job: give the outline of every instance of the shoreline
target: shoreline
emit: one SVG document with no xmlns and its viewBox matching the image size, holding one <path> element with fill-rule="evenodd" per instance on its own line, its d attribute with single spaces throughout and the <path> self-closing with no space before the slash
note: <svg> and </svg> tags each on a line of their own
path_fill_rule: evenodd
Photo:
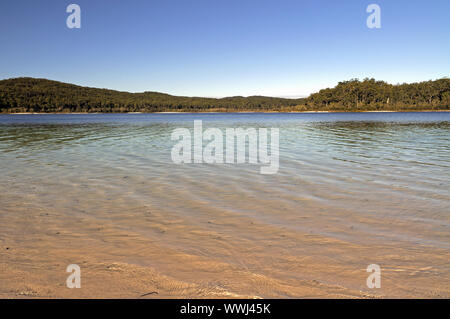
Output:
<svg viewBox="0 0 450 319">
<path fill-rule="evenodd" d="M 29 112 L 7 113 L 0 113 L 0 115 L 37 115 L 56 114 L 65 115 L 63 114 L 72 115 L 78 115 L 101 114 L 197 114 L 195 113 L 204 114 L 216 114 L 239 113 L 245 114 L 252 113 L 268 114 L 271 113 L 283 113 L 306 114 L 329 113 L 409 113 L 438 112 L 450 112 L 450 110 L 400 110 L 396 111 L 386 110 L 382 110 L 380 111 L 247 111 L 225 112 L 219 112 L 215 111 L 207 112 L 187 112 L 179 111 L 157 112 Z"/>
</svg>

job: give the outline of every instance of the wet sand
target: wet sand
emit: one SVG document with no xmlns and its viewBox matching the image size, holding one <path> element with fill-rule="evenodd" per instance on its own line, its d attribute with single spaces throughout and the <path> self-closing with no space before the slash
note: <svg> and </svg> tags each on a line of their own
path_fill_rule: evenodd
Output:
<svg viewBox="0 0 450 319">
<path fill-rule="evenodd" d="M 423 246 L 399 248 L 394 242 L 389 245 L 378 243 L 355 244 L 321 235 L 289 230 L 224 213 L 214 221 L 195 226 L 187 220 L 163 217 L 145 207 L 132 209 L 128 214 L 141 220 L 140 231 L 148 229 L 143 236 L 137 229 L 103 220 L 94 220 L 87 217 L 63 217 L 56 211 L 42 210 L 36 207 L 21 208 L 3 207 L 1 227 L 0 297 L 66 298 L 139 298 L 144 294 L 153 293 L 145 298 L 249 297 L 254 298 L 342 298 L 415 297 L 436 298 L 449 297 L 448 265 L 448 251 Z M 376 290 L 365 287 L 367 265 L 374 260 L 382 260 L 382 288 Z M 65 285 L 67 264 L 78 263 L 82 272 L 82 289 L 68 289 Z M 177 246 L 182 241 L 184 249 Z"/>
</svg>

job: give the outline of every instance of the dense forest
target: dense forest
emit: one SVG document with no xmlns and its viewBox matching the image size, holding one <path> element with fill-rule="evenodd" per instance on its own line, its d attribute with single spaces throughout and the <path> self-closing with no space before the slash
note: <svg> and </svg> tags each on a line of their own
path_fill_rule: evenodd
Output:
<svg viewBox="0 0 450 319">
<path fill-rule="evenodd" d="M 223 112 L 246 111 L 345 111 L 396 110 L 400 111 L 415 110 L 448 110 L 450 102 L 450 79 L 446 78 L 418 83 L 394 85 L 372 79 L 366 79 L 362 81 L 355 79 L 338 83 L 337 87 L 320 90 L 306 98 L 290 99 L 258 96 L 244 97 L 229 97 L 220 99 L 196 97 L 183 97 L 154 92 L 132 93 L 103 89 L 84 87 L 45 79 L 25 78 L 15 78 L 0 81 L 0 112 L 5 113 L 32 112 L 154 112 L 173 111 L 196 112 L 218 111 Z"/>
<path fill-rule="evenodd" d="M 321 90 L 317 93 L 313 94 L 307 98 L 305 104 L 307 109 L 322 110 L 356 111 L 373 110 L 448 110 L 450 103 L 450 79 L 446 78 L 442 79 L 417 83 L 392 85 L 382 81 L 377 81 L 373 79 L 364 79 L 362 82 L 357 79 L 341 82 L 336 87 Z"/>
</svg>

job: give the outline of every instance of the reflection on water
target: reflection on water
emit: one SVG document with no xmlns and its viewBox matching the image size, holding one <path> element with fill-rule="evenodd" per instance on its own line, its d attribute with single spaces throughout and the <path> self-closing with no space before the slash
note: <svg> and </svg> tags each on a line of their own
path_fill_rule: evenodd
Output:
<svg viewBox="0 0 450 319">
<path fill-rule="evenodd" d="M 253 245 L 266 245 L 264 234 L 236 233 L 239 222 L 232 227 L 225 220 L 248 220 L 281 229 L 285 232 L 314 234 L 355 244 L 365 243 L 411 247 L 419 245 L 446 250 L 450 249 L 450 179 L 450 113 L 350 113 L 346 114 L 179 114 L 77 115 L 0 115 L 0 206 L 7 207 L 21 206 L 55 210 L 67 215 L 109 221 L 147 236 L 158 230 L 166 234 L 165 243 L 195 254 L 220 256 L 221 252 L 207 243 L 199 243 L 197 237 L 169 231 L 185 227 L 212 224 L 219 236 L 234 238 L 252 240 Z M 172 144 L 169 134 L 177 127 L 193 128 L 193 119 L 202 119 L 204 127 L 278 127 L 280 131 L 280 168 L 277 175 L 263 175 L 251 164 L 238 165 L 172 164 L 170 155 Z M 305 253 L 305 248 L 293 244 L 286 248 L 289 254 Z M 150 221 L 141 210 L 143 206 L 158 214 Z M 222 253 L 225 261 L 236 262 L 235 255 Z M 336 260 L 347 261 L 345 256 L 335 256 Z M 245 264 L 248 268 L 256 259 Z"/>
</svg>

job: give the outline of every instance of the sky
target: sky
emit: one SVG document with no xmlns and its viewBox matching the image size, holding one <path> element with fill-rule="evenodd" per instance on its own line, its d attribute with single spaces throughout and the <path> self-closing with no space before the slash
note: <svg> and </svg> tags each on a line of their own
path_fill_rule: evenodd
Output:
<svg viewBox="0 0 450 319">
<path fill-rule="evenodd" d="M 87 86 L 134 92 L 155 91 L 177 95 L 218 97 L 260 95 L 290 97 L 306 96 L 323 88 L 335 86 L 339 81 L 367 77 L 392 83 L 415 82 L 450 76 L 450 0 L 340 0 L 154 0 L 16 0 L 0 1 L 0 79 L 26 76 L 44 78 Z M 81 7 L 81 28 L 68 29 L 66 8 L 71 2 Z M 381 28 L 368 28 L 366 24 L 368 4 L 377 3 L 381 10 Z"/>
</svg>

